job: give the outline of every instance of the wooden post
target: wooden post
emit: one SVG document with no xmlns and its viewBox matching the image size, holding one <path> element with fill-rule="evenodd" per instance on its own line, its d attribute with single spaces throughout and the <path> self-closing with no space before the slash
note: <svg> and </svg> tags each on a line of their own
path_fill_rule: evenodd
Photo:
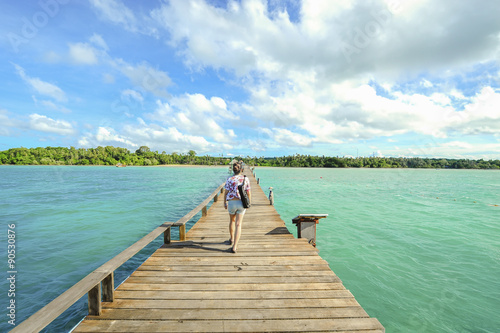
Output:
<svg viewBox="0 0 500 333">
<path fill-rule="evenodd" d="M 273 187 L 268 188 L 270 189 L 269 197 L 270 205 L 274 205 L 274 200 Z"/>
<path fill-rule="evenodd" d="M 89 315 L 100 316 L 102 312 L 101 297 L 101 283 L 99 282 L 96 286 L 89 290 L 88 295 L 88 303 Z"/>
<path fill-rule="evenodd" d="M 202 217 L 208 216 L 207 215 L 207 206 L 204 206 L 202 209 Z"/>
<path fill-rule="evenodd" d="M 106 302 L 113 302 L 114 300 L 114 272 L 111 272 L 102 282 L 102 291 L 103 301 Z"/>
<path fill-rule="evenodd" d="M 163 234 L 164 234 L 164 244 L 170 244 L 171 242 L 171 227 L 169 227 L 169 228 L 165 230 Z"/>
<path fill-rule="evenodd" d="M 186 239 L 186 228 L 185 224 L 179 226 L 179 240 L 181 241 L 185 241 Z"/>
<path fill-rule="evenodd" d="M 219 194 L 215 195 L 214 199 L 214 203 L 218 201 Z"/>
<path fill-rule="evenodd" d="M 292 221 L 297 227 L 297 238 L 306 238 L 312 246 L 316 247 L 316 226 L 321 218 L 326 218 L 329 214 L 301 214 L 292 219 Z"/>
<path fill-rule="evenodd" d="M 260 184 L 260 178 L 257 178 L 257 184 Z"/>
</svg>

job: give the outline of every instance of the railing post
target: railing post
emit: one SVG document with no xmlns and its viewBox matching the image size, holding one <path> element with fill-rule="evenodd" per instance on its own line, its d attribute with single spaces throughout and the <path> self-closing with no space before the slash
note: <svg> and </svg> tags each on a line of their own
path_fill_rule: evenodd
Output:
<svg viewBox="0 0 500 333">
<path fill-rule="evenodd" d="M 301 214 L 292 219 L 293 224 L 296 224 L 297 228 L 297 238 L 306 238 L 310 244 L 316 247 L 316 226 L 321 218 L 326 218 L 329 214 Z"/>
<path fill-rule="evenodd" d="M 218 201 L 219 194 L 215 195 L 214 199 L 214 203 Z"/>
<path fill-rule="evenodd" d="M 208 216 L 207 215 L 207 206 L 204 206 L 202 209 L 202 217 Z"/>
<path fill-rule="evenodd" d="M 274 200 L 273 187 L 268 188 L 270 189 L 269 197 L 270 205 L 274 205 Z"/>
<path fill-rule="evenodd" d="M 102 312 L 101 297 L 101 282 L 100 282 L 95 286 L 89 290 L 88 295 L 88 305 L 89 315 L 100 316 Z"/>
<path fill-rule="evenodd" d="M 257 178 L 257 184 L 260 184 L 260 178 Z"/>
<path fill-rule="evenodd" d="M 111 272 L 102 282 L 102 293 L 103 301 L 106 302 L 113 302 L 114 300 L 114 272 Z"/>
<path fill-rule="evenodd" d="M 163 234 L 164 234 L 164 244 L 170 244 L 171 242 L 171 227 L 169 227 L 169 228 L 165 230 Z"/>
<path fill-rule="evenodd" d="M 179 226 L 179 240 L 181 241 L 185 241 L 186 239 L 186 225 L 184 224 Z"/>
</svg>

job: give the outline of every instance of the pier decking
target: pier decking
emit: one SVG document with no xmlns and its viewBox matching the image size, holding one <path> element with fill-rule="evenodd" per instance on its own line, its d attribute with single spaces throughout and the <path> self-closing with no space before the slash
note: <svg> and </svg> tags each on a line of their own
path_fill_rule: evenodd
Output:
<svg viewBox="0 0 500 333">
<path fill-rule="evenodd" d="M 237 254 L 229 252 L 230 245 L 223 243 L 228 240 L 228 214 L 223 205 L 222 196 L 188 232 L 186 241 L 175 241 L 160 248 L 148 259 L 121 285 L 115 290 L 113 302 L 103 302 L 101 316 L 88 316 L 73 332 L 311 332 L 384 332 L 383 326 L 374 318 L 370 318 L 330 268 L 327 262 L 320 257 L 316 249 L 303 239 L 296 239 L 289 233 L 280 217 L 252 175 L 248 173 L 252 188 L 252 207 L 247 210 L 243 223 L 243 229 Z"/>
</svg>

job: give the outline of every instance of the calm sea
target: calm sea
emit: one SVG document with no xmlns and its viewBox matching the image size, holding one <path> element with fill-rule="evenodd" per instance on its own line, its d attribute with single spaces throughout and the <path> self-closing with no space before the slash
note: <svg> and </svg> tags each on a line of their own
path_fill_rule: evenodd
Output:
<svg viewBox="0 0 500 333">
<path fill-rule="evenodd" d="M 320 254 L 370 315 L 379 319 L 388 332 L 500 332 L 500 172 L 467 170 L 329 169 L 256 168 L 263 189 L 274 187 L 276 208 L 291 231 L 295 232 L 291 219 L 299 213 L 327 213 L 329 218 L 319 221 L 317 242 Z M 7 314 L 9 284 L 7 280 L 7 237 L 9 224 L 16 224 L 16 322 L 21 322 L 96 268 L 119 253 L 163 222 L 177 220 L 208 196 L 227 177 L 227 168 L 189 167 L 112 167 L 0 166 L 0 248 L 4 249 L 0 295 L 1 312 L 0 331 L 10 330 Z M 83 298 L 47 328 L 46 332 L 67 332 L 86 314 L 86 304 Z M 127 277 L 161 243 L 159 238 L 116 273 L 117 284 Z"/>
</svg>

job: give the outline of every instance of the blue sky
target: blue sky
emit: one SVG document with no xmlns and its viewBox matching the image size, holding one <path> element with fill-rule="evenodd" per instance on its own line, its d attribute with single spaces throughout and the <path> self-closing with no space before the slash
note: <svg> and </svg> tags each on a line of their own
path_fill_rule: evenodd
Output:
<svg viewBox="0 0 500 333">
<path fill-rule="evenodd" d="M 71 146 L 87 148 L 110 145 L 129 148 L 132 152 L 144 144 L 153 150 L 183 153 L 193 149 L 200 155 L 278 156 L 298 154 L 338 156 L 389 156 L 500 159 L 500 3 L 496 0 L 476 1 L 384 0 L 345 1 L 311 0 L 244 0 L 238 1 L 204 0 L 141 1 L 123 0 L 39 0 L 33 1 L 5 1 L 0 4 L 0 151 L 15 147 Z"/>
</svg>

